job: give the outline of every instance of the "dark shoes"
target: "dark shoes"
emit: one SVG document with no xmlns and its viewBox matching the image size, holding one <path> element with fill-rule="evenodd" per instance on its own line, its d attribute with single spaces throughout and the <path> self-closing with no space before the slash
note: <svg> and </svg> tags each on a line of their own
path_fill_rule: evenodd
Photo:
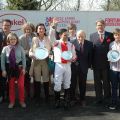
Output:
<svg viewBox="0 0 120 120">
<path fill-rule="evenodd" d="M 64 104 L 64 108 L 65 110 L 69 110 L 70 106 L 71 106 L 70 103 L 71 102 L 65 102 Z"/>
<path fill-rule="evenodd" d="M 3 101 L 3 97 L 1 95 L 0 99 L 0 103 L 4 102 Z"/>
<path fill-rule="evenodd" d="M 101 106 L 103 103 L 103 101 L 101 100 L 97 101 L 95 101 L 94 104 L 98 106 Z"/>
<path fill-rule="evenodd" d="M 80 105 L 83 107 L 87 106 L 86 105 L 86 102 L 84 101 L 80 101 Z"/>
<path fill-rule="evenodd" d="M 59 108 L 60 106 L 60 101 L 58 99 L 55 103 L 55 108 Z"/>
</svg>

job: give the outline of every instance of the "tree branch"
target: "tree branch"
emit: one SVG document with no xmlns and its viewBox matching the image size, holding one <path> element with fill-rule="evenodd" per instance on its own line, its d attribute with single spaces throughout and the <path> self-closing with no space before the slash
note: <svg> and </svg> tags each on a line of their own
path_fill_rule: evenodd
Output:
<svg viewBox="0 0 120 120">
<path fill-rule="evenodd" d="M 59 2 L 59 3 L 54 6 L 51 10 L 57 9 L 55 8 L 63 2 L 63 0 L 62 0 Z"/>
</svg>

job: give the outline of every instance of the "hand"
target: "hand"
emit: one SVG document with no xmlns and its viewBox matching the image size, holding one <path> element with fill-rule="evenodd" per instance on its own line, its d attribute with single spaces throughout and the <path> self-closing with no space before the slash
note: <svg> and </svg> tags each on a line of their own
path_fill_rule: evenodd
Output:
<svg viewBox="0 0 120 120">
<path fill-rule="evenodd" d="M 72 57 L 71 62 L 76 62 L 76 57 Z"/>
<path fill-rule="evenodd" d="M 54 21 L 51 23 L 56 24 L 59 22 L 57 18 L 55 16 L 52 21 Z"/>
<path fill-rule="evenodd" d="M 25 76 L 26 71 L 24 68 L 22 71 L 22 72 Z"/>
<path fill-rule="evenodd" d="M 26 55 L 29 55 L 29 51 L 28 50 L 24 50 Z"/>
<path fill-rule="evenodd" d="M 55 16 L 52 20 L 51 18 L 50 24 L 49 22 L 50 26 L 51 26 L 55 29 L 57 26 L 58 20 Z"/>
<path fill-rule="evenodd" d="M 76 62 L 76 59 L 72 59 L 72 62 Z"/>
<path fill-rule="evenodd" d="M 3 71 L 2 74 L 3 77 L 6 77 L 7 76 L 7 72 L 5 71 Z"/>
<path fill-rule="evenodd" d="M 35 60 L 36 58 L 33 54 L 28 56 L 32 57 L 31 58 Z"/>
<path fill-rule="evenodd" d="M 71 62 L 75 62 L 75 60 L 71 59 L 67 61 Z"/>
<path fill-rule="evenodd" d="M 34 81 L 33 77 L 31 77 L 30 82 L 31 83 L 35 82 Z"/>
<path fill-rule="evenodd" d="M 90 69 L 93 70 L 93 67 L 91 65 Z"/>
</svg>

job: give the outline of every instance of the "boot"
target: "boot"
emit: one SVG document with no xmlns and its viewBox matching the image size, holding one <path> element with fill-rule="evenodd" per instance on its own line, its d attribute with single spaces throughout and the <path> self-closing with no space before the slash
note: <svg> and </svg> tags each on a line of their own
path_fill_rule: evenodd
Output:
<svg viewBox="0 0 120 120">
<path fill-rule="evenodd" d="M 69 89 L 65 89 L 64 94 L 64 109 L 67 110 L 70 108 L 70 93 Z"/>
<path fill-rule="evenodd" d="M 59 108 L 60 106 L 60 92 L 54 91 L 55 95 L 55 108 Z"/>
<path fill-rule="evenodd" d="M 45 98 L 46 103 L 50 102 L 49 101 L 49 82 L 44 82 L 43 84 L 44 88 Z"/>
<path fill-rule="evenodd" d="M 41 88 L 41 83 L 36 81 L 34 83 L 34 87 L 35 95 L 34 93 L 35 100 L 36 102 L 40 102 L 40 98 Z"/>
</svg>

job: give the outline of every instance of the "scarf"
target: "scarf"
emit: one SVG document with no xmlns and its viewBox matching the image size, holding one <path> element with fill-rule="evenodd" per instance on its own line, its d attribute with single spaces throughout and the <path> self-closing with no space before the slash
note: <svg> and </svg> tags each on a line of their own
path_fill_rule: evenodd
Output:
<svg viewBox="0 0 120 120">
<path fill-rule="evenodd" d="M 10 50 L 9 59 L 9 67 L 15 69 L 16 63 L 15 48 L 15 46 L 10 46 L 11 52 Z"/>
</svg>

